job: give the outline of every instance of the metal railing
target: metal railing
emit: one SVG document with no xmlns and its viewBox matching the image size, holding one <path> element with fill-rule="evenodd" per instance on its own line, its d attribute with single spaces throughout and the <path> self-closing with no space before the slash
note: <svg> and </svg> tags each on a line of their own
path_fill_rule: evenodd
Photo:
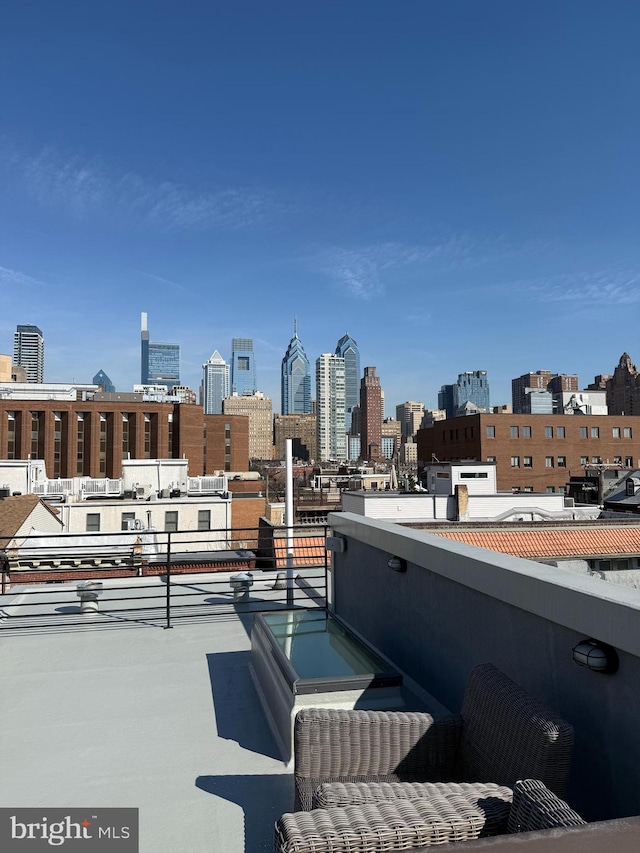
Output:
<svg viewBox="0 0 640 853">
<path fill-rule="evenodd" d="M 201 495 L 222 493 L 227 490 L 227 481 L 225 476 L 203 476 L 199 477 L 187 477 L 187 494 L 194 495 L 203 494 Z"/>
<path fill-rule="evenodd" d="M 170 629 L 181 618 L 207 619 L 218 612 L 327 607 L 329 556 L 326 546 L 327 525 L 306 525 L 289 528 L 272 526 L 204 531 L 124 531 L 117 533 L 61 534 L 49 536 L 0 537 L 0 631 L 13 629 L 34 631 L 84 626 L 110 626 L 137 621 Z"/>
</svg>

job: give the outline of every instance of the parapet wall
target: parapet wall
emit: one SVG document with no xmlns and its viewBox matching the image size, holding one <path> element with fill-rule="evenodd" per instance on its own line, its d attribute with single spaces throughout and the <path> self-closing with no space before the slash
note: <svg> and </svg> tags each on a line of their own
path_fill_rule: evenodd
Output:
<svg viewBox="0 0 640 853">
<path fill-rule="evenodd" d="M 640 787 L 637 783 L 640 745 L 640 592 L 574 573 L 447 540 L 425 533 L 345 513 L 329 515 L 333 534 L 346 539 L 344 553 L 334 553 L 333 600 L 336 612 L 453 711 L 459 709 L 468 672 L 477 664 L 490 661 L 572 723 L 577 733 L 569 801 L 587 819 L 596 820 L 640 814 Z M 582 640 L 593 637 L 616 648 L 620 662 L 618 673 L 603 676 L 575 664 L 571 650 Z M 394 571 L 387 566 L 392 555 L 404 561 L 406 572 Z"/>
</svg>

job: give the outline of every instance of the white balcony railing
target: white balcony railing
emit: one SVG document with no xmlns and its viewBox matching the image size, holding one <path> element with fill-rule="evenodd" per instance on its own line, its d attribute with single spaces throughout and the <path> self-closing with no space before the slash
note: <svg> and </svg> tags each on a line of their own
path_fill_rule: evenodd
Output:
<svg viewBox="0 0 640 853">
<path fill-rule="evenodd" d="M 74 481 L 71 477 L 67 479 L 51 479 L 35 483 L 32 487 L 32 493 L 42 497 L 61 497 L 74 491 Z"/>
<path fill-rule="evenodd" d="M 123 484 L 122 479 L 97 478 L 95 479 L 82 479 L 80 486 L 80 490 L 83 498 L 89 496 L 116 496 L 122 494 Z"/>
<path fill-rule="evenodd" d="M 187 477 L 187 491 L 188 495 L 201 495 L 223 493 L 227 491 L 227 484 L 226 477 L 222 476 L 205 476 L 201 477 Z"/>
</svg>

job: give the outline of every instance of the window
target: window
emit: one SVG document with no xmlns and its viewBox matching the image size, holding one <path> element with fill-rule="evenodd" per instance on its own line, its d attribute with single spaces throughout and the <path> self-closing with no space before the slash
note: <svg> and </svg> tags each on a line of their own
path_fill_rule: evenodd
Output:
<svg viewBox="0 0 640 853">
<path fill-rule="evenodd" d="M 555 493 L 555 487 L 553 486 L 547 486 L 546 489 L 546 493 L 553 494 L 551 493 Z"/>
<path fill-rule="evenodd" d="M 556 428 L 556 437 L 564 439 L 565 437 L 565 428 L 564 426 L 560 426 Z"/>
<path fill-rule="evenodd" d="M 564 456 L 558 456 L 557 459 L 557 467 L 562 468 L 566 468 L 566 457 Z"/>
<path fill-rule="evenodd" d="M 135 520 L 135 512 L 123 512 L 121 515 L 121 530 L 124 531 L 131 529 L 134 525 L 129 525 L 129 521 L 134 522 Z"/>
<path fill-rule="evenodd" d="M 589 461 L 588 457 L 586 456 L 581 456 L 580 459 L 580 465 L 583 466 L 587 465 Z"/>
<path fill-rule="evenodd" d="M 510 429 L 510 437 L 513 438 L 518 438 L 519 436 L 519 427 L 517 426 L 511 426 Z"/>
<path fill-rule="evenodd" d="M 198 530 L 211 530 L 211 514 L 210 510 L 198 510 Z"/>
<path fill-rule="evenodd" d="M 489 424 L 486 428 L 486 437 L 495 438 L 495 426 Z"/>
<path fill-rule="evenodd" d="M 15 458 L 15 447 L 16 425 L 15 412 L 10 410 L 7 414 L 7 456 L 6 458 L 10 460 Z"/>
<path fill-rule="evenodd" d="M 625 427 L 623 430 L 623 436 L 626 440 L 628 437 L 628 439 L 632 438 L 632 428 L 630 427 Z"/>
<path fill-rule="evenodd" d="M 523 459 L 523 467 L 532 468 L 533 464 L 531 456 L 524 456 Z"/>
<path fill-rule="evenodd" d="M 559 493 L 564 495 L 566 492 L 566 487 L 564 486 L 560 486 L 559 485 L 558 490 Z"/>
<path fill-rule="evenodd" d="M 612 430 L 612 435 L 614 439 L 620 439 L 621 437 L 621 431 L 620 427 L 613 427 Z"/>
<path fill-rule="evenodd" d="M 579 429 L 579 437 L 582 438 L 587 438 L 588 436 L 588 428 L 585 426 L 581 426 Z"/>
<path fill-rule="evenodd" d="M 601 464 L 602 462 L 602 458 L 599 456 L 593 456 L 591 462 L 592 460 L 592 464 Z"/>
<path fill-rule="evenodd" d="M 520 467 L 520 457 L 518 456 L 512 456 L 511 459 L 511 467 L 518 468 Z"/>
<path fill-rule="evenodd" d="M 620 456 L 614 456 L 613 463 L 614 461 L 614 464 L 622 465 L 622 457 Z"/>
<path fill-rule="evenodd" d="M 523 437 L 527 438 L 531 438 L 532 433 L 531 432 L 531 426 L 523 426 L 522 431 L 522 433 Z"/>
<path fill-rule="evenodd" d="M 144 415 L 144 458 L 151 458 L 151 415 L 146 413 Z"/>
<path fill-rule="evenodd" d="M 487 478 L 488 476 L 487 472 L 464 472 L 460 474 L 460 479 L 472 479 Z"/>
<path fill-rule="evenodd" d="M 178 529 L 178 511 L 165 511 L 165 532 L 176 532 Z"/>
<path fill-rule="evenodd" d="M 599 438 L 599 427 L 591 427 L 591 437 L 594 438 Z"/>
<path fill-rule="evenodd" d="M 544 434 L 545 438 L 552 438 L 553 436 L 553 427 L 551 426 L 545 426 L 544 429 Z"/>
<path fill-rule="evenodd" d="M 628 456 L 626 457 L 625 458 L 625 466 L 630 468 L 633 467 L 633 457 L 629 456 Z"/>
<path fill-rule="evenodd" d="M 86 532 L 100 532 L 100 513 L 88 513 L 86 517 Z"/>
<path fill-rule="evenodd" d="M 485 460 L 489 463 L 496 463 L 497 459 L 495 456 L 487 456 L 487 460 Z"/>
<path fill-rule="evenodd" d="M 552 456 L 546 456 L 545 459 L 545 467 L 548 468 L 553 468 L 554 466 L 554 457 Z"/>
<path fill-rule="evenodd" d="M 529 493 L 533 492 L 533 487 L 531 486 L 525 486 L 524 488 L 524 492 L 528 492 Z"/>
</svg>

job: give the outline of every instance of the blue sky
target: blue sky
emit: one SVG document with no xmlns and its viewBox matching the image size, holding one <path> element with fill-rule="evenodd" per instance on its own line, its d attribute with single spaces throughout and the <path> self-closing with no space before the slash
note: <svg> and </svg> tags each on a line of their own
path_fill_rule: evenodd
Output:
<svg viewBox="0 0 640 853">
<path fill-rule="evenodd" d="M 45 379 L 87 381 L 102 367 L 123 391 L 139 380 L 139 312 L 148 311 L 151 339 L 181 343 L 183 381 L 197 389 L 203 363 L 215 348 L 229 358 L 232 336 L 255 339 L 259 387 L 280 406 L 279 369 L 297 315 L 298 331 L 312 364 L 348 330 L 360 346 L 362 365 L 377 366 L 390 415 L 396 403 L 413 398 L 435 408 L 438 388 L 466 370 L 488 370 L 493 405 L 510 402 L 510 378 L 537 368 L 578 374 L 583 388 L 596 373 L 611 372 L 624 349 L 640 361 L 634 315 L 640 303 L 639 180 L 640 96 L 640 6 L 633 0 L 483 0 L 416 0 L 351 2 L 144 0 L 6 0 L 0 14 L 0 352 L 11 352 L 16 323 L 36 323 L 46 335 Z"/>
</svg>

